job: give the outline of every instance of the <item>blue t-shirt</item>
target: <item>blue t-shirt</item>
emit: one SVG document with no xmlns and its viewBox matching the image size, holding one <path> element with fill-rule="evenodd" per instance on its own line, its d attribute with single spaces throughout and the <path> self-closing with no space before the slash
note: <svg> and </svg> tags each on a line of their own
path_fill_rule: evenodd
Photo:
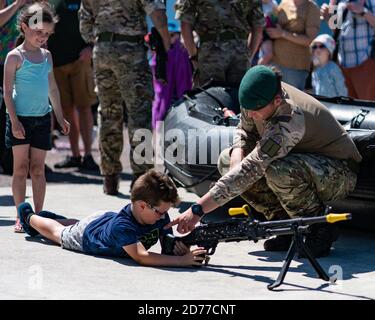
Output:
<svg viewBox="0 0 375 320">
<path fill-rule="evenodd" d="M 136 221 L 132 213 L 130 203 L 118 213 L 112 212 L 107 212 L 89 224 L 84 230 L 82 248 L 85 253 L 99 255 L 115 257 L 128 257 L 123 247 L 129 245 L 141 242 L 147 250 L 158 241 L 160 237 L 172 232 L 172 229 L 164 230 L 163 227 L 171 221 L 167 213 L 164 218 L 159 220 L 154 225 L 142 225 Z"/>
</svg>

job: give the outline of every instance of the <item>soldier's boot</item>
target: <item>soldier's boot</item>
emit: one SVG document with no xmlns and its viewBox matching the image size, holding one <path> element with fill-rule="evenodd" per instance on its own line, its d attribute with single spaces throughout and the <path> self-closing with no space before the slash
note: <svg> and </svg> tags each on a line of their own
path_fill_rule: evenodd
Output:
<svg viewBox="0 0 375 320">
<path fill-rule="evenodd" d="M 306 236 L 305 240 L 305 244 L 311 252 L 315 258 L 324 257 L 329 256 L 333 242 L 337 240 L 339 236 L 339 231 L 338 227 L 332 224 L 327 223 L 325 224 L 317 224 L 309 226 L 309 232 Z M 303 251 L 299 253 L 299 258 L 307 258 Z"/>
<path fill-rule="evenodd" d="M 112 195 L 116 195 L 118 194 L 119 186 L 119 175 L 117 174 L 113 174 L 111 175 L 105 175 L 104 177 L 103 190 L 105 194 Z"/>
<path fill-rule="evenodd" d="M 278 236 L 274 237 L 276 238 L 269 239 L 264 242 L 264 247 L 265 251 L 274 251 L 278 252 L 283 251 L 287 251 L 289 248 L 292 241 L 292 235 L 282 235 Z"/>
</svg>

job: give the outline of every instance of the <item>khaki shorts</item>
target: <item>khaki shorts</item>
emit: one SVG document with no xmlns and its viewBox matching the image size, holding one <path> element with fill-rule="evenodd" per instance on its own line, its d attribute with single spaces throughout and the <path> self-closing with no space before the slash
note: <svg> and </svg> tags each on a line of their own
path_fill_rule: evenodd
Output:
<svg viewBox="0 0 375 320">
<path fill-rule="evenodd" d="M 92 68 L 90 63 L 85 61 L 78 60 L 60 67 L 54 67 L 54 75 L 60 92 L 62 107 L 71 107 L 84 108 L 91 107 L 96 102 L 97 98 L 93 88 L 95 88 Z"/>
</svg>

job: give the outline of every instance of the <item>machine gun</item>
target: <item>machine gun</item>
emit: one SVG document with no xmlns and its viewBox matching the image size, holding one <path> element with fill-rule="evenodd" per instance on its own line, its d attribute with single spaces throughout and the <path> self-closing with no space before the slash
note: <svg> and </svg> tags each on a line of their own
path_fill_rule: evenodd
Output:
<svg viewBox="0 0 375 320">
<path fill-rule="evenodd" d="M 155 75 L 156 79 L 164 83 L 167 83 L 167 63 L 168 55 L 165 49 L 162 38 L 158 31 L 155 27 L 152 27 L 150 33 L 145 36 L 145 40 L 151 51 L 154 51 L 156 55 L 156 62 Z"/>
<path fill-rule="evenodd" d="M 180 237 L 168 236 L 165 241 L 164 248 L 166 254 L 173 254 L 173 249 L 176 241 L 181 241 L 187 246 L 195 245 L 206 249 L 208 255 L 214 255 L 217 245 L 221 242 L 237 242 L 246 240 L 256 242 L 262 239 L 266 239 L 272 236 L 283 235 L 293 235 L 293 239 L 285 258 L 283 266 L 276 281 L 268 286 L 269 291 L 279 287 L 283 282 L 292 260 L 297 252 L 304 253 L 322 280 L 329 281 L 330 279 L 304 242 L 303 238 L 308 232 L 308 227 L 313 224 L 322 223 L 333 223 L 351 219 L 351 213 L 337 214 L 328 214 L 323 216 L 263 222 L 256 221 L 250 217 L 250 208 L 245 204 L 242 208 L 232 208 L 228 210 L 231 216 L 243 214 L 248 218 L 232 218 L 226 221 L 204 224 L 197 227 L 188 235 Z"/>
</svg>

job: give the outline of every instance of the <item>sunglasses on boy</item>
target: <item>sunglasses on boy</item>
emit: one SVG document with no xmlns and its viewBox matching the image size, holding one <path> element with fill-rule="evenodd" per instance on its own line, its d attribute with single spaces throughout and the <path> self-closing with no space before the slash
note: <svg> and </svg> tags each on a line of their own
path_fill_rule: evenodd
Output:
<svg viewBox="0 0 375 320">
<path fill-rule="evenodd" d="M 316 44 L 312 46 L 312 50 L 315 50 L 319 48 L 319 49 L 323 49 L 326 48 L 325 45 L 322 44 L 318 45 L 317 46 Z"/>
<path fill-rule="evenodd" d="M 160 216 L 165 216 L 163 215 L 167 214 L 167 210 L 166 212 L 162 212 L 158 209 L 154 207 L 149 204 L 146 205 L 152 210 L 152 211 Z"/>
</svg>

